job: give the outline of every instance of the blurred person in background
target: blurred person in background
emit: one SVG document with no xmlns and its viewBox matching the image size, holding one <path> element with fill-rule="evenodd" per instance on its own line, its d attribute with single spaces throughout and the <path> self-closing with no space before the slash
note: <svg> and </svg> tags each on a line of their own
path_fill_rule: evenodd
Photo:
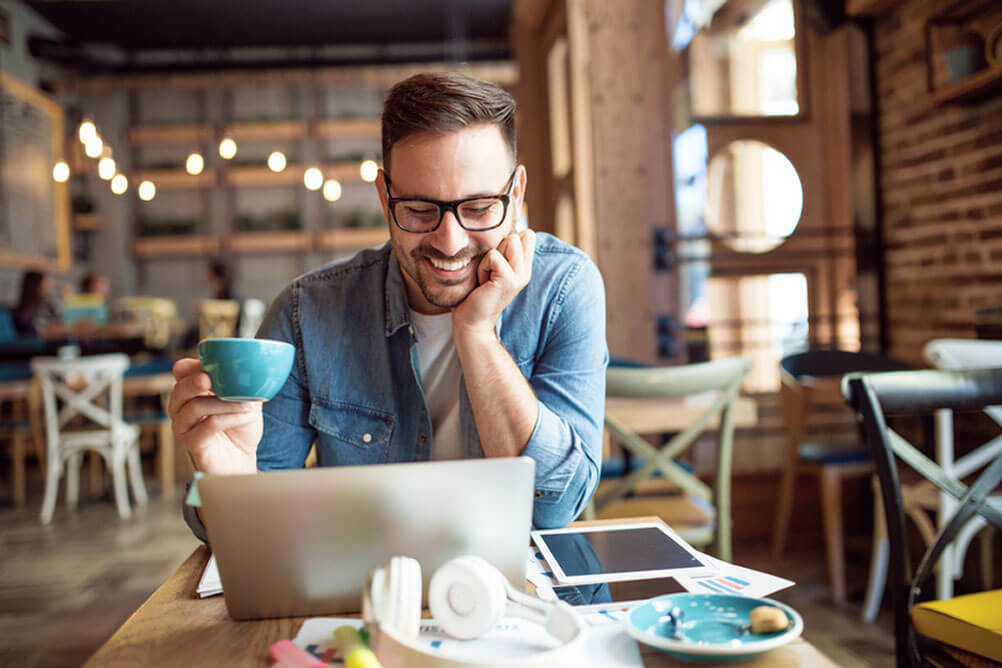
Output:
<svg viewBox="0 0 1002 668">
<path fill-rule="evenodd" d="M 59 303 L 54 293 L 52 281 L 50 277 L 40 271 L 28 271 L 22 278 L 19 300 L 12 313 L 15 327 L 19 335 L 26 336 L 32 336 L 37 335 L 39 331 L 60 317 Z"/>
</svg>

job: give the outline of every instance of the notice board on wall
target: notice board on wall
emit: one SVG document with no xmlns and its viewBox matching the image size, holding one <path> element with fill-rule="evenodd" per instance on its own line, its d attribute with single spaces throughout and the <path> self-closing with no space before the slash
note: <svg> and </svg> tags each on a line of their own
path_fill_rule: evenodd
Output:
<svg viewBox="0 0 1002 668">
<path fill-rule="evenodd" d="M 32 87 L 5 73 L 0 72 L 0 266 L 28 268 L 57 272 L 69 269 L 70 256 L 67 184 L 54 182 L 53 166 L 64 157 L 63 112 L 57 103 Z"/>
</svg>

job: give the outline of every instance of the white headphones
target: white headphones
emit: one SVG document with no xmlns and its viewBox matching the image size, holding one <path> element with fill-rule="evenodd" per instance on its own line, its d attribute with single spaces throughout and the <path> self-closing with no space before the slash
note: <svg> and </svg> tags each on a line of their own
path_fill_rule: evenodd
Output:
<svg viewBox="0 0 1002 668">
<path fill-rule="evenodd" d="M 563 645 L 526 657 L 501 661 L 485 656 L 482 661 L 451 659 L 428 650 L 418 643 L 418 632 L 421 619 L 422 581 L 421 567 L 415 559 L 397 556 L 392 558 L 385 567 L 374 569 L 369 575 L 363 591 L 363 618 L 373 640 L 373 648 L 384 668 L 432 666 L 443 668 L 476 668 L 489 666 L 548 667 L 582 664 L 585 625 L 574 609 L 564 602 L 545 602 L 515 589 L 495 567 L 481 557 L 465 556 L 454 558 L 437 569 L 429 582 L 428 603 L 432 615 L 444 632 L 457 639 L 472 639 L 488 631 L 505 615 L 536 622 Z"/>
</svg>

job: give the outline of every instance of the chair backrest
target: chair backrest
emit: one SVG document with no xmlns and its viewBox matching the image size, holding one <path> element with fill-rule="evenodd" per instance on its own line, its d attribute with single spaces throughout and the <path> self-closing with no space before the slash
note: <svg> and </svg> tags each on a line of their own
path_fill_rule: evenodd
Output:
<svg viewBox="0 0 1002 668">
<path fill-rule="evenodd" d="M 199 302 L 199 338 L 234 337 L 236 333 L 237 322 L 240 314 L 240 302 L 233 300 L 222 300 L 210 299 Z"/>
<path fill-rule="evenodd" d="M 144 343 L 147 348 L 162 349 L 168 346 L 172 326 L 177 318 L 177 306 L 173 300 L 157 297 L 143 296 L 122 297 L 112 303 L 113 313 L 120 318 L 135 318 L 144 325 Z"/>
<path fill-rule="evenodd" d="M 80 416 L 114 433 L 125 426 L 122 417 L 122 377 L 130 363 L 127 354 L 116 353 L 83 357 L 67 360 L 45 357 L 36 357 L 31 360 L 30 366 L 41 386 L 45 416 L 46 434 L 50 449 L 55 447 L 63 429 L 73 418 Z M 101 398 L 107 396 L 107 405 L 100 404 Z"/>
<path fill-rule="evenodd" d="M 649 469 L 658 468 L 664 476 L 689 493 L 712 502 L 716 509 L 716 548 L 721 559 L 729 562 L 731 555 L 730 537 L 731 532 L 730 491 L 734 425 L 733 407 L 750 367 L 749 361 L 741 357 L 684 365 L 641 368 L 611 367 L 606 370 L 606 397 L 651 398 L 680 398 L 712 392 L 718 393 L 706 405 L 705 411 L 685 429 L 668 440 L 658 453 L 658 461 L 648 463 L 630 476 L 642 477 Z M 703 482 L 671 461 L 710 427 L 711 421 L 718 416 L 720 421 L 714 486 L 712 490 Z M 605 425 L 613 438 L 639 452 L 650 447 L 643 439 L 610 415 L 605 415 Z M 608 496 L 609 501 L 623 488 L 616 488 Z M 596 500 L 600 506 L 606 498 Z"/>
<path fill-rule="evenodd" d="M 243 301 L 241 309 L 239 327 L 239 336 L 243 338 L 253 338 L 256 334 L 263 320 L 266 310 L 266 303 L 260 299 L 250 298 Z"/>
<path fill-rule="evenodd" d="M 887 427 L 884 414 L 922 414 L 944 409 L 959 411 L 983 410 L 987 406 L 1002 404 L 1002 368 L 962 371 L 927 370 L 845 375 L 842 385 L 844 396 L 861 421 L 866 441 L 871 451 L 880 482 L 890 549 L 890 581 L 895 620 L 895 644 L 898 667 L 921 665 L 918 640 L 910 622 L 910 611 L 921 586 L 930 575 L 943 550 L 969 520 L 977 514 L 1002 529 L 1002 511 L 985 502 L 985 497 L 1002 481 L 1002 457 L 991 461 L 969 488 L 948 473 L 897 434 Z M 912 576 L 908 557 L 900 479 L 897 472 L 896 456 L 943 491 L 958 499 L 959 504 L 923 557 Z"/>
<path fill-rule="evenodd" d="M 780 364 L 782 371 L 795 378 L 806 376 L 839 376 L 853 372 L 872 372 L 905 370 L 913 368 L 911 365 L 891 357 L 873 353 L 848 351 L 833 349 L 815 349 L 804 352 L 788 355 L 781 359 Z"/>
</svg>

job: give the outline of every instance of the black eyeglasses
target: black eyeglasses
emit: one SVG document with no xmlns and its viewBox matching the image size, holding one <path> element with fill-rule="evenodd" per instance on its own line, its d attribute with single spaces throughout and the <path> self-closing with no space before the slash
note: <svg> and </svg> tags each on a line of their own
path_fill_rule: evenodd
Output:
<svg viewBox="0 0 1002 668">
<path fill-rule="evenodd" d="M 508 183 L 504 193 L 494 196 L 486 196 L 450 201 L 388 197 L 388 205 L 395 224 L 404 231 L 415 233 L 429 233 L 434 231 L 440 226 L 446 211 L 451 211 L 464 229 L 471 231 L 484 231 L 498 227 L 505 219 L 514 183 L 514 177 L 517 171 L 517 166 L 506 183 Z M 389 176 L 384 171 L 384 177 L 388 196 L 391 183 Z"/>
</svg>

